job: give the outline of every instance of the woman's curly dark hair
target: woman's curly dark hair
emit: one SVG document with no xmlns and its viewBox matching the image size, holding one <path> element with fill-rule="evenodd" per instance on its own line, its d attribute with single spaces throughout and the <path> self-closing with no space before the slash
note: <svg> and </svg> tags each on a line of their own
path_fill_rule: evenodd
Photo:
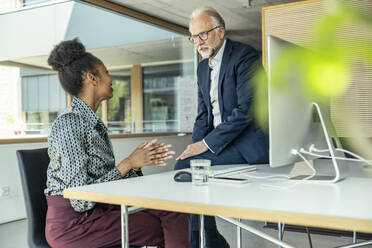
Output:
<svg viewBox="0 0 372 248">
<path fill-rule="evenodd" d="M 72 40 L 63 41 L 54 47 L 54 48 L 50 54 L 47 62 L 52 68 L 54 70 L 58 72 L 59 79 L 61 84 L 65 91 L 74 96 L 76 96 L 82 91 L 84 75 L 86 72 L 90 72 L 94 74 L 98 74 L 97 65 L 102 63 L 99 59 L 90 53 L 86 51 L 84 45 L 76 38 Z"/>
</svg>

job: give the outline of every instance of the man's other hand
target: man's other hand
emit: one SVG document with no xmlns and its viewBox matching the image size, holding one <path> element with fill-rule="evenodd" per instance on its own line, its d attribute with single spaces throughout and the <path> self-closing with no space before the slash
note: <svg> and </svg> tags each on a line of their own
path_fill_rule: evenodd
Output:
<svg viewBox="0 0 372 248">
<path fill-rule="evenodd" d="M 203 141 L 199 141 L 199 142 L 194 143 L 187 146 L 187 148 L 183 151 L 181 155 L 176 158 L 176 160 L 181 160 L 194 156 L 198 155 L 207 151 L 208 149 L 206 145 L 205 145 Z"/>
</svg>

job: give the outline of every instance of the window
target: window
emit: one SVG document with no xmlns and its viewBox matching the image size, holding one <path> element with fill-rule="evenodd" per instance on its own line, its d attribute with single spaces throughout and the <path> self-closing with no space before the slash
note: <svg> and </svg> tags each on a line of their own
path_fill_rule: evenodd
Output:
<svg viewBox="0 0 372 248">
<path fill-rule="evenodd" d="M 55 111 L 50 112 L 48 111 L 27 111 L 29 112 L 24 112 L 24 121 L 25 125 L 23 129 L 25 135 L 48 135 L 50 126 L 51 124 L 57 117 L 61 112 Z"/>
<path fill-rule="evenodd" d="M 193 63 L 176 63 L 178 64 L 163 65 L 159 66 L 145 67 L 143 71 L 144 107 L 144 132 L 179 132 L 178 103 L 178 98 L 181 93 L 178 90 L 177 84 L 178 80 L 184 76 L 193 76 Z"/>
<path fill-rule="evenodd" d="M 49 2 L 52 0 L 24 0 L 23 2 L 23 6 L 29 6 L 42 3 Z"/>
<path fill-rule="evenodd" d="M 69 103 L 69 98 L 61 87 L 56 73 L 50 70 L 46 61 L 51 49 L 63 39 L 79 38 L 88 51 L 103 61 L 111 75 L 114 92 L 113 98 L 103 102 L 96 112 L 107 126 L 110 134 L 122 134 L 164 132 L 179 132 L 186 118 L 181 118 L 185 112 L 183 101 L 184 94 L 179 94 L 181 82 L 187 82 L 186 88 L 195 88 L 194 100 L 188 102 L 196 103 L 196 83 L 194 79 L 195 53 L 193 45 L 188 41 L 186 34 L 173 31 L 173 29 L 187 31 L 169 24 L 172 29 L 156 26 L 113 11 L 106 10 L 81 1 L 50 1 L 51 4 L 42 4 L 34 8 L 30 5 L 49 1 L 47 0 L 23 0 L 24 6 L 31 6 L 19 12 L 0 15 L 0 22 L 9 24 L 0 27 L 0 32 L 4 37 L 8 37 L 0 48 L 0 64 L 14 66 L 9 71 L 0 69 L 0 124 L 7 127 L 0 130 L 0 138 L 15 136 L 47 135 L 50 125 Z M 24 23 L 28 23 L 28 29 L 23 28 Z"/>
<path fill-rule="evenodd" d="M 22 99 L 22 110 L 23 116 L 22 121 L 21 130 L 17 130 L 20 135 L 22 132 L 26 135 L 48 135 L 50 124 L 55 120 L 59 113 L 65 109 L 66 105 L 66 95 L 59 82 L 58 77 L 54 72 L 48 71 L 25 69 L 21 69 L 20 73 L 21 77 Z"/>
<path fill-rule="evenodd" d="M 110 133 L 114 134 L 118 134 L 133 133 L 133 125 L 131 117 L 130 94 L 130 72 L 128 69 L 127 71 L 115 72 L 110 73 L 112 80 L 112 86 L 114 90 L 112 99 L 108 100 L 107 107 L 107 114 L 108 116 L 107 121 L 107 125 Z"/>
</svg>

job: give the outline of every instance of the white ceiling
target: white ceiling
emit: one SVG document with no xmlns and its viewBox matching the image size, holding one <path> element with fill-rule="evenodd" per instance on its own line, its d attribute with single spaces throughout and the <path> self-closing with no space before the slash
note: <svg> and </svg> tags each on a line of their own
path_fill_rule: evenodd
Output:
<svg viewBox="0 0 372 248">
<path fill-rule="evenodd" d="M 247 43 L 253 46 L 259 50 L 261 50 L 261 11 L 262 7 L 300 1 L 301 0 L 217 0 L 135 0 L 111 0 L 111 1 L 124 6 L 161 19 L 186 27 L 188 27 L 189 17 L 193 9 L 194 9 L 200 6 L 211 6 L 218 10 L 224 18 L 229 37 L 232 39 Z"/>
<path fill-rule="evenodd" d="M 225 20 L 228 35 L 231 39 L 240 41 L 254 46 L 256 49 L 261 50 L 261 11 L 262 7 L 298 1 L 300 0 L 202 0 L 131 0 L 111 0 L 113 2 L 172 23 L 187 27 L 189 20 L 189 16 L 193 9 L 200 6 L 212 6 L 219 11 Z M 189 61 L 193 59 L 192 46 L 185 38 L 169 39 L 149 42 L 137 42 L 132 44 L 102 47 L 89 50 L 98 57 L 102 59 L 106 66 L 112 69 L 126 67 L 135 64 L 148 64 L 169 61 Z M 36 56 L 28 56 L 14 59 L 7 61 L 0 61 L 1 64 L 16 65 L 27 65 L 45 68 L 49 68 L 46 62 L 48 54 L 43 54 Z"/>
</svg>

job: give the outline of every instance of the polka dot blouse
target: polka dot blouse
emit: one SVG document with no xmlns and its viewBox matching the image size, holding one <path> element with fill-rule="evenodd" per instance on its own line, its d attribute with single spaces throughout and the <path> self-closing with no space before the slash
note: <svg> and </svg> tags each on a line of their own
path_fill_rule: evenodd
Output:
<svg viewBox="0 0 372 248">
<path fill-rule="evenodd" d="M 65 188 L 80 186 L 116 180 L 129 177 L 136 176 L 136 172 L 130 170 L 123 178 L 115 165 L 115 160 L 111 143 L 106 128 L 103 123 L 90 107 L 77 97 L 73 98 L 71 106 L 64 111 L 53 123 L 48 141 L 48 153 L 50 158 L 50 162 L 47 172 L 47 180 L 45 192 L 46 195 L 62 195 Z M 71 199 L 70 202 L 75 211 L 82 212 L 92 209 L 96 203 L 93 202 Z"/>
</svg>

